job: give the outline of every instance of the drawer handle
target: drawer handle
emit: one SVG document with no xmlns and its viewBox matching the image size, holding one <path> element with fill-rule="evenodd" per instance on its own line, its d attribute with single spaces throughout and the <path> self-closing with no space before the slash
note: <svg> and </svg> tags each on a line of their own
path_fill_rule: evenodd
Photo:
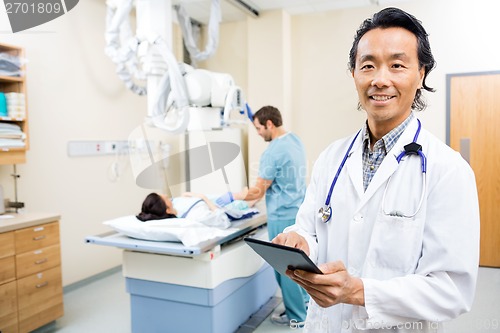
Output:
<svg viewBox="0 0 500 333">
<path fill-rule="evenodd" d="M 42 264 L 46 262 L 47 262 L 48 259 L 46 258 L 45 258 L 35 261 L 35 264 Z"/>
<path fill-rule="evenodd" d="M 46 235 L 40 235 L 42 236 L 33 237 L 33 240 L 36 241 L 41 240 L 46 238 Z"/>
<path fill-rule="evenodd" d="M 36 285 L 36 288 L 40 288 L 44 287 L 48 285 L 48 284 L 47 280 L 46 282 L 39 284 Z"/>
</svg>

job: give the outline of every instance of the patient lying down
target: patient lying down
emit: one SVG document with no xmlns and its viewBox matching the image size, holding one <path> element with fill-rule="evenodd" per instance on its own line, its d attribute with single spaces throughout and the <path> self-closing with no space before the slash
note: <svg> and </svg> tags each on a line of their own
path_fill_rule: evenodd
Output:
<svg viewBox="0 0 500 333">
<path fill-rule="evenodd" d="M 141 221 L 145 221 L 165 219 L 178 217 L 187 218 L 200 222 L 206 225 L 222 228 L 228 228 L 230 225 L 230 220 L 227 214 L 227 210 L 218 206 L 206 196 L 198 193 L 186 192 L 180 197 L 176 197 L 171 199 L 164 195 L 156 193 L 150 193 L 143 202 L 141 211 L 136 217 Z M 248 209 L 254 205 L 256 201 L 250 202 L 233 202 L 232 205 L 238 205 L 243 206 Z"/>
<path fill-rule="evenodd" d="M 260 212 L 255 208 L 251 207 L 253 203 L 238 200 L 227 203 L 216 198 L 212 201 L 204 195 L 192 193 L 186 193 L 181 196 L 170 199 L 157 193 L 151 193 L 144 200 L 141 211 L 138 215 L 129 215 L 102 222 L 103 224 L 126 236 L 141 240 L 171 242 L 181 242 L 185 246 L 195 246 L 210 239 L 218 237 L 224 237 L 234 232 L 230 220 L 245 219 Z"/>
<path fill-rule="evenodd" d="M 174 207 L 172 201 L 166 196 L 161 194 L 155 193 L 150 193 L 145 199 L 142 204 L 142 208 L 140 213 L 136 216 L 140 221 L 156 220 L 168 218 L 173 218 L 177 217 L 177 211 Z M 202 199 L 205 203 L 213 212 L 217 207 L 212 204 L 209 207 L 210 201 L 204 195 Z M 183 194 L 187 196 L 192 196 L 190 192 Z"/>
</svg>

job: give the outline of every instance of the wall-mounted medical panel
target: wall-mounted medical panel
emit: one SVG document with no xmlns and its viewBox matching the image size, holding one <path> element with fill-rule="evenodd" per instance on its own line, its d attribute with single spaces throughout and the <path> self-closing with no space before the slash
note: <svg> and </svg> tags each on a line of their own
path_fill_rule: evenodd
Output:
<svg viewBox="0 0 500 333">
<path fill-rule="evenodd" d="M 107 155 L 124 154 L 128 154 L 128 141 L 122 140 L 90 140 L 88 141 L 69 141 L 67 146 L 67 150 L 68 156 L 72 157 L 87 156 L 100 156 Z"/>
</svg>

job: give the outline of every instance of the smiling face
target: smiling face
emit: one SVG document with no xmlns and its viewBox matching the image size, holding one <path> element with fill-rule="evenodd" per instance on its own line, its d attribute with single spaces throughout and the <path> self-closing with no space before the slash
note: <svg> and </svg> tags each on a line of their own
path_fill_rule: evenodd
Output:
<svg viewBox="0 0 500 333">
<path fill-rule="evenodd" d="M 417 39 L 414 34 L 403 28 L 377 28 L 367 32 L 360 40 L 357 49 L 355 67 L 352 72 L 361 105 L 367 113 L 369 129 L 377 140 L 400 124 L 409 116 L 416 91 L 421 87 L 424 74 L 424 68 L 419 69 L 417 50 Z"/>
</svg>

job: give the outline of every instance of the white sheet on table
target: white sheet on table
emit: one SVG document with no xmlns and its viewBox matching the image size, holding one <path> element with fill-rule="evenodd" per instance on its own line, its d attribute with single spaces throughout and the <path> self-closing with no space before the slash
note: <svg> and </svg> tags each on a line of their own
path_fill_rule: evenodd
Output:
<svg viewBox="0 0 500 333">
<path fill-rule="evenodd" d="M 224 237 L 236 231 L 234 228 L 222 229 L 208 226 L 200 222 L 185 218 L 175 218 L 159 220 L 154 220 L 143 222 L 139 220 L 133 215 L 130 215 L 103 222 L 103 223 L 116 231 L 124 234 L 130 237 L 144 240 L 159 241 L 182 242 L 182 244 L 189 247 L 194 246 L 211 239 L 219 237 Z"/>
</svg>

